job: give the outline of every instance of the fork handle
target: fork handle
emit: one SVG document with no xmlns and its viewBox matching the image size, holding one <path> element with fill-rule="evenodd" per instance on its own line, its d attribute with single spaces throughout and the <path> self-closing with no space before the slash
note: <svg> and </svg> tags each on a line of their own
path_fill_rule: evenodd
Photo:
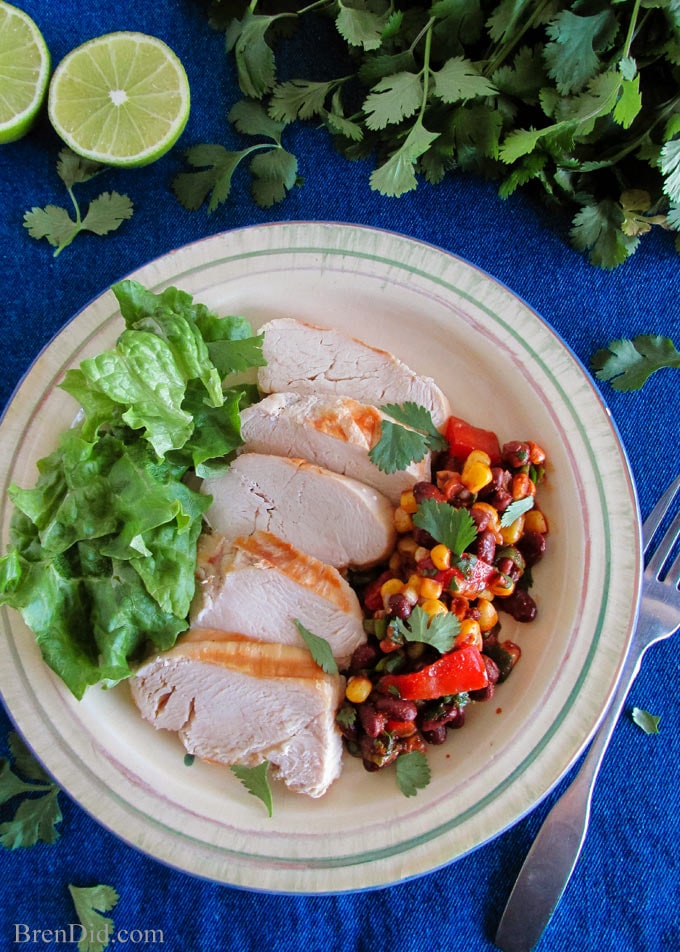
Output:
<svg viewBox="0 0 680 952">
<path fill-rule="evenodd" d="M 530 952 L 538 941 L 549 921 L 568 883 L 581 851 L 589 820 L 591 796 L 602 760 L 630 687 L 639 669 L 644 650 L 633 644 L 624 664 L 618 684 L 582 765 L 571 784 L 547 815 L 521 869 L 507 903 L 495 937 L 495 944 L 504 952 Z"/>
</svg>

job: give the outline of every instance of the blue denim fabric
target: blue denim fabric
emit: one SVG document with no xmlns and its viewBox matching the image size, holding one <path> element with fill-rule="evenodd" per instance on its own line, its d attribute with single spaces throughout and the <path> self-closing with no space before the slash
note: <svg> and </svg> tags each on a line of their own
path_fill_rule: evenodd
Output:
<svg viewBox="0 0 680 952">
<path fill-rule="evenodd" d="M 435 244 L 472 262 L 515 291 L 556 330 L 586 367 L 593 352 L 613 339 L 649 332 L 670 335 L 680 347 L 679 261 L 669 234 L 647 235 L 638 253 L 614 273 L 594 269 L 567 244 L 569 223 L 519 195 L 502 202 L 493 185 L 470 176 L 451 176 L 437 187 L 424 183 L 398 201 L 384 198 L 369 189 L 370 161 L 349 163 L 337 156 L 326 134 L 312 127 L 287 130 L 284 144 L 299 157 L 302 182 L 283 203 L 262 211 L 251 201 L 246 169 L 237 172 L 230 200 L 213 215 L 183 210 L 170 191 L 170 182 L 182 165 L 180 149 L 202 141 L 242 146 L 226 118 L 229 105 L 239 98 L 232 69 L 224 57 L 221 37 L 209 28 L 202 4 L 179 0 L 147 5 L 133 0 L 94 4 L 80 0 L 17 0 L 42 27 L 55 62 L 83 40 L 115 29 L 137 29 L 160 36 L 174 48 L 188 69 L 193 101 L 191 117 L 177 149 L 145 170 L 111 171 L 75 190 L 84 204 L 105 189 L 129 194 L 136 208 L 132 219 L 107 238 L 84 235 L 55 260 L 47 243 L 32 240 L 21 225 L 25 209 L 50 203 L 68 205 L 68 198 L 55 170 L 59 144 L 44 115 L 27 139 L 0 149 L 0 299 L 2 306 L 2 406 L 40 350 L 90 299 L 145 262 L 199 237 L 250 224 L 288 220 L 346 221 L 384 228 Z M 393 887 L 353 895 L 309 897 L 269 896 L 211 884 L 169 869 L 121 842 L 62 794 L 61 838 L 56 844 L 0 854 L 0 951 L 16 949 L 16 923 L 35 929 L 59 928 L 74 919 L 67 885 L 113 884 L 122 897 L 113 914 L 118 928 L 162 930 L 164 942 L 146 946 L 174 952 L 269 949 L 282 952 L 486 952 L 514 878 L 549 806 L 567 783 L 567 777 L 554 793 L 513 829 L 445 869 Z M 645 660 L 617 728 L 598 783 L 584 853 L 538 952 L 674 952 L 680 948 L 680 851 L 678 689 L 678 641 L 657 645 Z M 638 488 L 643 516 L 649 511 L 664 485 L 680 470 L 678 371 L 657 373 L 639 393 L 618 394 L 607 384 L 596 384 L 620 432 Z M 647 737 L 629 718 L 635 705 L 661 716 L 661 734 Z M 4 745 L 11 720 L 0 712 L 0 746 Z"/>
</svg>

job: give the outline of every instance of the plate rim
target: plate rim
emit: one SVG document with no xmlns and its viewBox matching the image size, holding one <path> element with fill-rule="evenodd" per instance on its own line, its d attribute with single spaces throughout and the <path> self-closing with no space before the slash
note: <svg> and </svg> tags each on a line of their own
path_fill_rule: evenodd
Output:
<svg viewBox="0 0 680 952">
<path fill-rule="evenodd" d="M 588 387 L 590 399 L 594 398 L 619 450 L 621 475 L 626 479 L 638 527 L 639 523 L 639 509 L 637 495 L 627 454 L 615 423 L 603 399 L 577 355 L 548 322 L 537 313 L 528 303 L 505 284 L 474 264 L 455 254 L 430 243 L 385 229 L 339 222 L 300 222 L 270 223 L 234 229 L 201 238 L 154 258 L 130 272 L 126 277 L 132 278 L 161 266 L 180 254 L 189 255 L 194 248 L 216 245 L 225 240 L 238 242 L 238 236 L 247 233 L 285 234 L 291 230 L 307 229 L 322 234 L 325 229 L 376 236 L 402 243 L 404 248 L 418 247 L 443 258 L 448 263 L 455 262 L 483 277 L 486 282 L 490 282 L 519 304 L 551 334 L 556 344 L 566 351 Z M 460 853 L 435 865 L 413 871 L 407 876 L 399 877 L 399 881 L 421 875 L 448 863 L 489 841 L 517 822 L 547 796 L 574 762 L 585 747 L 605 712 L 606 703 L 574 756 L 538 799 L 534 801 L 493 834 Z M 25 372 L 10 399 L 0 420 L 1 433 L 12 405 L 40 359 L 79 318 L 103 300 L 109 291 L 108 287 L 78 310 L 41 351 Z M 316 894 L 341 892 L 382 886 L 397 880 L 381 877 L 380 881 L 360 886 L 352 885 L 324 890 L 295 888 L 291 889 L 266 887 L 258 889 L 257 885 L 220 878 L 217 881 L 265 892 L 299 894 L 307 892 Z M 634 626 L 640 594 L 641 560 L 641 542 L 636 553 L 638 579 L 630 621 L 627 641 L 629 645 Z M 139 850 L 139 844 L 128 838 L 87 807 L 80 798 L 76 797 L 81 806 L 99 823 Z M 200 876 L 200 872 L 177 864 L 168 858 L 143 849 L 146 853 L 174 868 Z M 277 252 L 288 250 L 294 253 L 304 250 L 296 246 L 286 249 L 280 241 Z M 3 692 L 3 701 L 10 717 L 14 718 Z M 174 277 L 157 282 L 155 286 L 174 282 Z M 347 250 L 336 246 L 336 254 L 348 254 Z M 625 657 L 625 651 L 620 659 L 616 681 Z M 300 868 L 310 862 L 303 858 L 300 862 Z M 202 877 L 215 881 L 216 877 L 211 875 Z M 101 323 L 93 334 L 101 333 Z M 69 793 L 68 786 L 62 784 Z"/>
</svg>

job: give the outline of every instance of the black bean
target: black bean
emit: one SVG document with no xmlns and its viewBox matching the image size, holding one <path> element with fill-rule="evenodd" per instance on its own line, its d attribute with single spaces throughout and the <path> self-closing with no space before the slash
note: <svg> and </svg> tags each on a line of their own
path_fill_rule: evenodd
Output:
<svg viewBox="0 0 680 952">
<path fill-rule="evenodd" d="M 385 728 L 387 718 L 385 714 L 379 713 L 373 705 L 367 702 L 358 705 L 358 711 L 361 724 L 366 735 L 370 738 L 376 738 Z"/>
<path fill-rule="evenodd" d="M 446 501 L 444 495 L 438 487 L 431 482 L 422 481 L 417 483 L 413 486 L 413 491 L 416 502 L 419 504 L 427 499 L 433 499 L 440 502 Z"/>
<path fill-rule="evenodd" d="M 418 713 L 418 709 L 413 701 L 402 699 L 390 694 L 378 694 L 376 691 L 373 701 L 376 711 L 386 715 L 390 719 L 404 721 L 411 721 L 415 720 Z"/>
<path fill-rule="evenodd" d="M 524 557 L 527 566 L 531 566 L 537 563 L 543 557 L 546 547 L 546 541 L 545 537 L 542 533 L 535 531 L 529 531 L 524 533 L 517 543 L 517 547 L 521 552 Z"/>
<path fill-rule="evenodd" d="M 496 540 L 495 533 L 489 529 L 485 529 L 479 533 L 477 540 L 477 557 L 490 564 L 494 562 L 496 547 Z"/>
<path fill-rule="evenodd" d="M 526 589 L 516 588 L 512 594 L 506 597 L 497 599 L 495 603 L 501 609 L 507 612 L 518 622 L 529 622 L 534 620 L 537 614 L 537 607 L 533 598 Z"/>
<path fill-rule="evenodd" d="M 388 609 L 390 614 L 400 619 L 405 620 L 410 616 L 412 607 L 407 598 L 402 593 L 398 593 L 390 596 L 388 600 Z"/>
<path fill-rule="evenodd" d="M 433 730 L 423 731 L 423 737 L 430 745 L 440 745 L 445 742 L 447 734 L 447 729 L 445 725 L 442 725 Z"/>
</svg>

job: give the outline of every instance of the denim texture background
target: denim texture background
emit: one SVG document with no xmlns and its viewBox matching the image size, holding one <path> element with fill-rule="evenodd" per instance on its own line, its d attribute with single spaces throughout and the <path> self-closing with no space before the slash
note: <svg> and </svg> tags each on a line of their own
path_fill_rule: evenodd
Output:
<svg viewBox="0 0 680 952">
<path fill-rule="evenodd" d="M 179 144 L 168 156 L 143 170 L 111 171 L 76 190 L 82 203 L 110 188 L 131 196 L 136 210 L 132 219 L 108 237 L 82 236 L 56 259 L 47 243 L 32 240 L 22 226 L 23 212 L 34 205 L 69 204 L 55 167 L 60 144 L 44 115 L 26 139 L 0 148 L 0 285 L 2 344 L 0 395 L 3 407 L 37 354 L 79 310 L 111 284 L 150 259 L 203 236 L 250 224 L 290 220 L 346 221 L 389 229 L 433 244 L 465 258 L 511 288 L 555 329 L 586 367 L 593 352 L 613 339 L 649 332 L 669 335 L 680 345 L 679 260 L 670 234 L 645 236 L 637 254 L 613 273 L 595 269 L 568 245 L 569 222 L 518 195 L 502 202 L 492 184 L 467 176 L 451 175 L 438 187 L 422 182 L 416 191 L 394 201 L 369 190 L 370 161 L 350 164 L 336 154 L 327 135 L 311 126 L 288 130 L 284 144 L 298 156 L 303 184 L 272 210 L 260 210 L 249 197 L 247 171 L 237 173 L 230 201 L 213 215 L 183 210 L 169 189 L 173 176 L 182 166 L 181 149 L 203 141 L 243 147 L 225 115 L 240 96 L 219 35 L 209 28 L 203 3 L 181 0 L 154 3 L 19 0 L 43 30 L 55 64 L 81 41 L 106 32 L 125 28 L 151 33 L 170 43 L 185 64 L 192 89 L 192 115 Z M 491 952 L 494 930 L 519 867 L 551 803 L 568 782 L 569 778 L 517 826 L 454 864 L 413 881 L 370 892 L 336 896 L 268 896 L 212 884 L 169 869 L 122 843 L 62 793 L 61 838 L 56 844 L 0 854 L 0 951 L 15 949 L 15 922 L 34 929 L 57 929 L 74 919 L 67 884 L 111 883 L 121 895 L 114 917 L 119 929 L 163 929 L 163 949 L 173 952 L 270 949 L 277 952 Z M 649 652 L 617 726 L 596 789 L 589 832 L 581 861 L 537 952 L 677 952 L 680 948 L 680 851 L 678 689 L 678 640 L 664 642 Z M 643 517 L 680 466 L 678 373 L 657 373 L 639 393 L 618 394 L 607 384 L 596 384 L 620 432 L 636 483 Z M 660 735 L 648 736 L 631 722 L 630 712 L 635 705 L 661 716 Z M 305 74 L 305 57 L 319 56 L 320 43 L 297 44 L 285 68 Z M 0 710 L 0 753 L 4 752 L 11 718 Z"/>
</svg>

